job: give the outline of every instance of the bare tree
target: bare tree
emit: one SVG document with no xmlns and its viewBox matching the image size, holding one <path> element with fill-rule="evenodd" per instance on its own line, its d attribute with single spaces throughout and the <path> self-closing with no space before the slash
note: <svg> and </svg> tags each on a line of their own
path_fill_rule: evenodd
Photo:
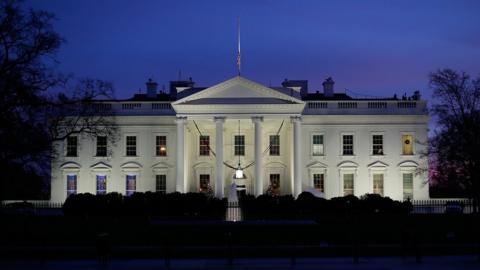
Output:
<svg viewBox="0 0 480 270">
<path fill-rule="evenodd" d="M 449 69 L 444 69 L 430 74 L 430 85 L 434 91 L 434 102 L 432 110 L 438 124 L 433 137 L 430 141 L 429 153 L 433 160 L 431 177 L 434 182 L 442 184 L 456 185 L 465 190 L 466 194 L 473 199 L 477 211 L 480 197 L 480 95 L 480 78 L 473 79 L 464 72 L 459 72 Z"/>
<path fill-rule="evenodd" d="M 68 84 L 67 77 L 54 72 L 57 62 L 55 56 L 64 40 L 54 30 L 51 23 L 54 18 L 53 14 L 42 11 L 24 11 L 17 0 L 7 0 L 0 3 L 0 169 L 3 175 L 0 179 L 0 198 L 16 198 L 15 191 L 23 191 L 22 197 L 30 197 L 38 195 L 38 183 L 32 183 L 33 179 L 45 179 L 49 178 L 52 143 L 62 140 L 72 134 L 85 134 L 92 136 L 100 134 L 109 136 L 111 140 L 115 139 L 116 127 L 112 112 L 108 107 L 95 105 L 95 99 L 111 99 L 113 95 L 113 88 L 111 84 L 100 80 L 84 79 L 73 89 L 68 88 L 60 94 L 52 94 Z"/>
</svg>

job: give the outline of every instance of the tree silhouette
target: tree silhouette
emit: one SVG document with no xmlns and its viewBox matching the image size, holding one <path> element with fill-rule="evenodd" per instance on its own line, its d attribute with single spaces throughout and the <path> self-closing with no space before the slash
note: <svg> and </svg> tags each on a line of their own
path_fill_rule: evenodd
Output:
<svg viewBox="0 0 480 270">
<path fill-rule="evenodd" d="M 104 107 L 100 109 L 92 102 L 96 99 L 113 97 L 113 88 L 111 84 L 100 80 L 86 79 L 79 81 L 75 88 L 70 85 L 71 76 L 63 76 L 54 72 L 57 63 L 55 56 L 64 40 L 54 30 L 51 23 L 54 18 L 53 14 L 43 11 L 23 11 L 18 1 L 9 0 L 0 2 L 0 170 L 3 174 L 0 178 L 0 200 L 4 198 L 15 199 L 19 190 L 23 199 L 39 192 L 37 183 L 31 183 L 35 181 L 49 179 L 50 159 L 57 153 L 52 152 L 52 145 L 72 134 L 83 134 L 87 136 L 108 135 L 110 140 L 116 140 L 116 125 L 110 109 Z M 43 185 L 44 191 L 48 190 L 48 185 Z M 31 191 L 34 187 L 36 192 Z"/>
<path fill-rule="evenodd" d="M 463 189 L 469 197 L 473 199 L 476 211 L 480 197 L 480 110 L 480 78 L 473 79 L 464 72 L 459 72 L 449 69 L 444 69 L 430 74 L 430 85 L 434 91 L 433 113 L 438 122 L 438 126 L 433 137 L 430 141 L 429 153 L 435 162 L 431 162 L 432 168 L 431 179 L 435 182 L 446 185 L 455 185 Z"/>
</svg>

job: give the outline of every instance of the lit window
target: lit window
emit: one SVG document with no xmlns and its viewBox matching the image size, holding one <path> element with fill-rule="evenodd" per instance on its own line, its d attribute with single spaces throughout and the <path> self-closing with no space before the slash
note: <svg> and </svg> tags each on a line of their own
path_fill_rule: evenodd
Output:
<svg viewBox="0 0 480 270">
<path fill-rule="evenodd" d="M 270 185 L 269 190 L 272 195 L 280 195 L 280 174 L 270 174 Z"/>
<path fill-rule="evenodd" d="M 313 178 L 314 188 L 323 193 L 324 191 L 324 174 L 313 174 Z"/>
<path fill-rule="evenodd" d="M 96 154 L 96 156 L 102 157 L 107 156 L 107 137 L 105 136 L 97 136 Z"/>
<path fill-rule="evenodd" d="M 136 175 L 126 175 L 126 196 L 131 196 L 134 192 L 135 194 L 136 188 Z"/>
<path fill-rule="evenodd" d="M 165 136 L 156 136 L 156 155 L 159 156 L 166 156 L 167 154 L 167 137 Z"/>
<path fill-rule="evenodd" d="M 239 156 L 244 156 L 245 154 L 245 136 L 243 135 L 235 135 L 234 138 L 234 155 Z"/>
<path fill-rule="evenodd" d="M 383 135 L 373 135 L 372 138 L 372 145 L 373 155 L 382 155 L 384 154 L 383 147 Z"/>
<path fill-rule="evenodd" d="M 210 152 L 210 143 L 209 136 L 205 136 L 204 134 L 204 136 L 200 136 L 199 141 L 199 154 L 202 156 L 209 156 Z"/>
<path fill-rule="evenodd" d="M 156 175 L 156 192 L 158 192 L 164 194 L 166 193 L 166 175 Z"/>
<path fill-rule="evenodd" d="M 209 192 L 210 188 L 210 175 L 208 174 L 200 174 L 200 192 Z"/>
<path fill-rule="evenodd" d="M 271 156 L 276 156 L 280 155 L 280 135 L 270 135 L 269 137 L 270 147 L 270 151 L 269 151 Z"/>
<path fill-rule="evenodd" d="M 136 156 L 137 154 L 137 137 L 135 136 L 126 136 L 126 156 Z"/>
<path fill-rule="evenodd" d="M 77 175 L 67 175 L 67 197 L 71 195 L 72 194 L 76 194 L 77 192 Z"/>
<path fill-rule="evenodd" d="M 376 194 L 383 196 L 384 192 L 384 175 L 382 174 L 373 174 L 373 193 Z"/>
<path fill-rule="evenodd" d="M 413 135 L 402 135 L 402 154 L 405 155 L 413 155 Z"/>
<path fill-rule="evenodd" d="M 343 150 L 343 155 L 352 155 L 354 154 L 353 147 L 353 135 L 343 135 L 342 142 L 344 143 L 342 144 Z"/>
<path fill-rule="evenodd" d="M 96 175 L 96 192 L 98 195 L 105 194 L 106 194 L 107 189 L 106 186 L 106 175 Z"/>
<path fill-rule="evenodd" d="M 66 156 L 74 157 L 77 156 L 78 141 L 78 137 L 76 136 L 70 136 L 68 137 L 67 138 L 67 143 Z"/>
<path fill-rule="evenodd" d="M 354 195 L 354 174 L 345 174 L 344 173 L 343 178 L 344 196 L 349 195 Z"/>
<path fill-rule="evenodd" d="M 413 173 L 404 173 L 403 176 L 403 199 L 405 200 L 409 199 L 412 200 L 413 198 Z"/>
<path fill-rule="evenodd" d="M 312 138 L 313 152 L 313 156 L 323 156 L 324 154 L 324 144 L 323 135 L 313 135 Z"/>
</svg>

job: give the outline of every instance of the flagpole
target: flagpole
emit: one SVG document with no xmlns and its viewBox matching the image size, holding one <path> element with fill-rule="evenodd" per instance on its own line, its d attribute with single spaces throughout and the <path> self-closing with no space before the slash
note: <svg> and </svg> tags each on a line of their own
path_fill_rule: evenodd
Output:
<svg viewBox="0 0 480 270">
<path fill-rule="evenodd" d="M 241 72 L 241 48 L 240 43 L 241 45 L 240 34 L 240 19 L 241 18 L 237 17 L 237 30 L 238 38 L 237 36 L 238 41 L 237 54 L 237 60 L 238 76 L 240 76 Z"/>
</svg>

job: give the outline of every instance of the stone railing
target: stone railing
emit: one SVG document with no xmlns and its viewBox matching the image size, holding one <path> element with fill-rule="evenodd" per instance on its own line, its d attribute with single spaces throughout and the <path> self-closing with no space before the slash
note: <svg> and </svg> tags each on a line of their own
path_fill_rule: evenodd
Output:
<svg viewBox="0 0 480 270">
<path fill-rule="evenodd" d="M 421 100 L 417 101 L 395 100 L 354 100 L 350 101 L 307 101 L 303 114 L 312 115 L 318 114 L 323 115 L 332 114 L 330 115 L 353 114 L 364 114 L 368 115 L 371 114 L 375 115 L 380 114 L 384 114 L 388 115 L 395 114 L 416 114 L 418 115 L 427 114 L 427 107 L 426 102 Z"/>
</svg>

